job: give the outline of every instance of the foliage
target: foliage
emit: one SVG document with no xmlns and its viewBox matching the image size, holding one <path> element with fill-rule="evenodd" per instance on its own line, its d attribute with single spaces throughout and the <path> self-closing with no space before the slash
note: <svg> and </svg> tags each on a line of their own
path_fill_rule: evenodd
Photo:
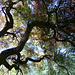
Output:
<svg viewBox="0 0 75 75">
<path fill-rule="evenodd" d="M 3 25 L 8 21 L 7 20 L 11 22 L 10 16 L 9 17 L 8 12 L 12 13 L 11 16 L 12 15 L 14 22 L 12 29 L 7 28 L 9 29 L 6 31 L 13 33 L 12 35 L 2 32 L 5 34 L 1 36 L 0 37 L 0 49 L 5 48 L 3 49 L 9 50 L 7 49 L 15 48 L 16 48 L 17 46 L 18 50 L 16 49 L 18 52 L 17 54 L 13 52 L 14 53 L 11 53 L 13 50 L 10 52 L 9 52 L 11 56 L 7 56 L 6 58 L 7 62 L 11 65 L 15 64 L 15 61 L 19 70 L 14 70 L 17 68 L 13 68 L 11 71 L 7 71 L 7 68 L 3 67 L 5 66 L 0 64 L 1 65 L 0 70 L 1 75 L 5 75 L 7 74 L 12 75 L 16 74 L 21 75 L 22 73 L 23 72 L 24 75 L 61 75 L 73 75 L 75 74 L 74 69 L 75 71 L 75 49 L 74 45 L 75 47 L 74 41 L 75 43 L 75 35 L 74 37 L 75 31 L 75 27 L 74 23 L 75 19 L 75 15 L 74 2 L 67 1 L 63 0 L 61 1 L 59 0 L 2 0 L 1 2 L 0 0 L 1 8 L 4 7 L 5 7 L 4 10 L 5 13 L 4 14 L 2 9 L 0 9 L 0 28 L 2 31 L 2 29 L 7 26 Z M 32 31 L 28 31 L 32 33 L 30 33 L 28 37 L 25 35 L 28 25 L 34 25 Z M 30 59 L 26 62 L 20 64 L 19 61 L 17 64 L 16 60 L 17 58 L 18 59 L 18 53 L 20 53 L 21 55 L 20 60 L 22 61 L 26 61 L 27 57 L 28 58 Z M 38 62 L 31 62 L 37 60 L 37 61 L 41 60 L 41 61 L 37 63 Z M 49 25 L 44 25 L 47 22 L 49 22 Z M 45 55 L 49 55 L 44 58 L 42 57 Z M 56 32 L 56 36 L 53 35 L 55 35 L 54 28 Z M 3 50 L 0 50 L 1 54 L 2 54 Z M 27 37 L 26 41 L 24 37 Z M 11 1 L 15 2 L 17 3 L 11 3 L 13 2 Z M 6 8 L 10 7 L 9 8 L 9 9 Z M 13 4 L 13 8 L 12 5 L 12 4 Z M 50 29 L 49 27 L 50 24 Z M 14 59 L 15 58 L 16 56 L 16 59 Z M 43 23 L 44 21 L 45 23 Z M 29 30 L 31 30 L 30 28 Z M 0 34 L 1 32 L 0 30 Z M 23 46 L 23 50 L 22 48 Z M 1 62 L 1 58 L 0 60 Z M 20 71 L 22 70 L 22 72 Z M 7 16 L 7 19 L 6 18 Z M 6 19 L 6 22 L 5 21 Z M 34 27 L 35 26 L 37 27 Z M 29 40 L 28 38 L 29 37 Z M 17 55 L 14 55 L 15 54 Z"/>
</svg>

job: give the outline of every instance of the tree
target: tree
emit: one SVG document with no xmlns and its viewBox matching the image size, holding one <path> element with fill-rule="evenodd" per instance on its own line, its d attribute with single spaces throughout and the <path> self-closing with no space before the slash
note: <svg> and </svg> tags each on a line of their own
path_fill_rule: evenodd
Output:
<svg viewBox="0 0 75 75">
<path fill-rule="evenodd" d="M 4 13 L 6 20 L 5 26 L 4 27 L 0 32 L 0 36 L 1 38 L 6 35 L 10 36 L 9 35 L 9 34 L 13 35 L 13 39 L 14 38 L 17 36 L 14 33 L 8 32 L 8 30 L 14 27 L 14 20 L 12 15 L 10 11 L 16 11 L 12 14 L 19 16 L 17 15 L 19 14 L 22 19 L 23 17 L 23 21 L 26 21 L 27 23 L 27 27 L 21 39 L 16 47 L 10 48 L 5 50 L 0 53 L 0 65 L 2 65 L 2 64 L 10 70 L 14 67 L 15 69 L 19 69 L 19 65 L 18 67 L 17 64 L 25 64 L 29 61 L 28 60 L 35 62 L 39 62 L 46 57 L 48 59 L 52 58 L 53 57 L 54 57 L 53 61 L 56 62 L 57 62 L 58 58 L 55 58 L 59 55 L 55 54 L 55 56 L 48 54 L 43 55 L 43 57 L 42 57 L 37 60 L 35 60 L 29 57 L 26 58 L 24 62 L 23 60 L 22 62 L 20 52 L 22 51 L 26 43 L 29 38 L 29 36 L 33 28 L 34 27 L 36 26 L 41 31 L 40 35 L 42 36 L 41 39 L 43 41 L 53 41 L 53 44 L 58 41 L 65 42 L 67 41 L 68 42 L 73 46 L 75 46 L 74 42 L 75 42 L 74 30 L 75 28 L 74 23 L 75 19 L 74 15 L 75 17 L 74 11 L 75 13 L 74 8 L 74 6 L 72 5 L 70 1 L 68 1 L 65 3 L 64 3 L 65 1 L 63 0 L 59 0 L 59 2 L 55 5 L 53 5 L 53 0 L 50 1 L 46 0 L 18 0 L 17 1 L 13 0 L 8 0 L 5 2 L 6 1 L 2 1 L 4 6 L 3 8 L 2 6 L 2 13 Z M 16 58 L 12 58 L 14 64 L 10 65 L 6 60 L 8 56 L 13 55 L 15 55 L 13 54 L 17 55 L 17 60 Z M 22 4 L 21 5 L 17 5 L 17 7 L 13 6 L 20 2 L 22 2 Z M 58 66 L 62 66 L 61 67 L 66 69 L 65 67 L 58 64 Z M 75 3 L 72 2 L 73 5 Z M 55 0 L 54 0 L 55 2 L 57 1 Z M 16 14 L 17 11 L 18 14 Z M 33 7 L 28 7 L 31 6 Z M 28 23 L 27 21 L 28 19 Z M 69 73 L 67 74 L 69 75 Z M 53 6 L 55 7 L 52 7 Z M 34 10 L 36 11 L 33 11 Z"/>
</svg>

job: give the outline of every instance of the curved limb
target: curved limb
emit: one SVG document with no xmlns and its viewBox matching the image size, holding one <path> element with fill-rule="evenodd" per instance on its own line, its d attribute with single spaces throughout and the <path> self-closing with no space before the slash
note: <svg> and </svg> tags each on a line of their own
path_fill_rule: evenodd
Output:
<svg viewBox="0 0 75 75">
<path fill-rule="evenodd" d="M 6 33 L 8 29 L 13 28 L 13 18 L 10 12 L 11 8 L 12 10 L 13 2 L 11 5 L 10 1 L 8 7 L 3 7 L 2 10 L 5 15 L 6 21 L 5 27 L 1 30 L 3 31 L 0 31 L 0 37 L 4 36 Z M 5 10 L 6 12 L 5 14 L 4 9 L 5 8 L 7 9 Z M 9 22 L 8 20 L 9 17 Z M 7 17 L 8 15 L 8 19 Z"/>
<path fill-rule="evenodd" d="M 59 67 L 64 68 L 67 72 L 68 75 L 70 75 L 68 69 L 64 66 L 59 64 L 55 61 Z"/>
<path fill-rule="evenodd" d="M 19 65 L 24 64 L 25 64 L 29 61 L 35 62 L 39 62 L 45 58 L 50 59 L 51 56 L 52 58 L 52 55 L 44 55 L 44 56 L 36 60 L 29 57 L 26 58 L 25 61 L 21 61 L 21 60 L 18 61 L 15 59 L 14 58 L 15 62 L 13 63 L 17 64 L 21 64 Z"/>
<path fill-rule="evenodd" d="M 2 10 L 5 15 L 6 21 L 7 22 L 8 21 L 6 13 L 4 11 L 5 6 L 4 8 L 3 6 Z"/>
</svg>

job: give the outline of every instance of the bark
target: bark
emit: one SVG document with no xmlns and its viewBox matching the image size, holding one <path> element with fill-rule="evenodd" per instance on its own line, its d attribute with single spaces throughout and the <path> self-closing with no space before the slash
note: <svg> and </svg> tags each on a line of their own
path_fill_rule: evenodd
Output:
<svg viewBox="0 0 75 75">
<path fill-rule="evenodd" d="M 40 21 L 30 21 L 32 22 L 28 22 L 26 30 L 22 38 L 18 44 L 18 46 L 13 48 L 7 49 L 1 52 L 0 55 L 0 65 L 2 65 L 2 64 L 8 68 L 10 71 L 14 66 L 16 70 L 18 67 L 14 64 L 12 65 L 8 64 L 8 62 L 6 60 L 7 57 L 11 55 L 16 54 L 18 57 L 17 61 L 19 62 L 20 60 L 20 53 L 25 45 L 29 37 L 30 33 L 32 30 L 34 26 L 36 26 L 40 28 L 49 28 L 47 29 L 51 28 L 54 32 L 54 36 L 52 37 L 57 41 L 68 41 L 73 45 L 75 46 L 74 42 L 73 44 L 73 39 L 71 42 L 67 37 L 65 40 L 65 38 L 62 40 L 60 40 L 57 36 L 56 38 L 56 34 L 59 33 L 56 31 L 60 30 L 66 34 L 67 35 L 73 37 L 71 38 L 75 38 L 74 36 L 64 30 L 61 26 L 57 26 L 54 24 L 52 24 L 47 21 L 48 22 Z M 7 30 L 11 28 L 13 28 L 13 18 L 10 12 L 10 10 L 11 10 L 14 3 L 11 4 L 10 2 L 9 5 L 6 9 L 5 18 L 6 16 L 6 24 L 2 31 L 0 31 L 0 37 L 4 36 L 7 32 L 8 34 Z M 36 62 L 40 62 L 43 58 L 41 59 L 40 57 L 40 60 L 34 60 L 30 58 L 27 58 L 26 60 L 26 64 L 28 60 Z M 61 1 L 61 0 L 60 1 L 60 2 L 58 6 L 57 8 L 56 6 L 56 9 L 48 13 L 48 14 L 51 13 L 55 13 L 58 9 L 60 5 Z M 7 15 L 8 17 L 10 21 L 7 20 Z M 9 10 L 8 8 L 9 6 Z"/>
<path fill-rule="evenodd" d="M 50 25 L 50 23 L 41 21 L 33 21 L 30 23 L 28 22 L 26 30 L 22 38 L 17 47 L 8 49 L 1 52 L 0 57 L 0 65 L 2 65 L 2 64 L 6 66 L 8 69 L 12 69 L 12 65 L 11 67 L 6 61 L 6 58 L 11 55 L 15 54 L 18 55 L 18 53 L 22 51 L 22 50 L 25 45 L 25 44 L 27 41 L 29 37 L 31 31 L 34 26 L 37 26 L 41 28 L 46 28 L 44 27 L 49 28 L 51 27 L 53 30 L 54 26 L 55 25 Z"/>
</svg>

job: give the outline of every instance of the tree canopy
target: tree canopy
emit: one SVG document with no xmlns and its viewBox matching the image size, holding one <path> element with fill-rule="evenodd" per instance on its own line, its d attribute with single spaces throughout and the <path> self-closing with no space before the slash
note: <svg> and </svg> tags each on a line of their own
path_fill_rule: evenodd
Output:
<svg viewBox="0 0 75 75">
<path fill-rule="evenodd" d="M 55 63 L 60 67 L 65 69 L 68 75 L 70 75 L 68 70 L 64 65 L 66 65 L 69 63 L 67 61 L 69 56 L 71 56 L 71 52 L 74 53 L 75 51 L 75 31 L 75 2 L 74 0 L 70 1 L 72 0 L 1 0 L 0 3 L 1 4 L 0 7 L 0 44 L 1 50 L 4 46 L 5 50 L 1 51 L 0 56 L 0 65 L 4 65 L 7 69 L 11 70 L 13 67 L 17 70 L 21 70 L 19 66 L 20 65 L 25 65 L 29 62 L 28 61 L 36 62 L 40 62 L 44 59 L 46 58 L 48 63 L 50 63 L 51 60 L 53 64 L 54 63 Z M 35 46 L 39 49 L 38 50 L 41 48 L 43 52 L 43 53 L 39 51 L 41 54 L 39 54 L 37 50 L 32 47 L 36 47 Z M 8 63 L 9 58 L 13 63 L 12 65 Z M 35 59 L 30 58 L 33 56 L 33 54 Z M 66 50 L 64 50 L 64 48 L 68 49 Z M 35 54 L 36 56 L 37 54 L 37 60 L 36 58 Z M 65 64 L 63 65 L 60 64 Z M 50 74 L 52 75 L 51 72 Z M 62 48 L 63 50 L 61 50 Z M 23 57 L 24 55 L 24 59 Z M 69 61 L 70 63 L 70 60 Z M 67 63 L 64 63 L 65 62 Z"/>
</svg>

